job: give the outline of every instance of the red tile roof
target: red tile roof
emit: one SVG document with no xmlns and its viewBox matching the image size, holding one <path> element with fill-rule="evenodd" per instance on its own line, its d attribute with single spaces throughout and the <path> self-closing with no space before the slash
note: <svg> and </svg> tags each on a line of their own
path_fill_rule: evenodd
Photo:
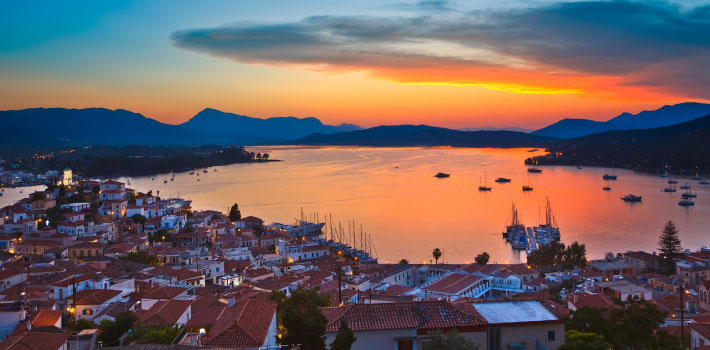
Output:
<svg viewBox="0 0 710 350">
<path fill-rule="evenodd" d="M 210 331 L 205 341 L 205 345 L 233 348 L 253 347 L 257 347 L 262 345 L 266 342 L 269 329 L 275 316 L 277 306 L 275 302 L 250 299 L 238 302 L 232 307 L 225 310 Z"/>
<path fill-rule="evenodd" d="M 453 273 L 425 287 L 426 290 L 434 292 L 453 294 L 459 293 L 482 279 L 480 276 Z"/>
<path fill-rule="evenodd" d="M 176 300 L 173 299 L 169 300 L 157 301 L 150 309 L 137 311 L 138 317 L 138 321 L 145 326 L 171 326 L 175 325 L 190 306 L 191 302 L 190 300 Z"/>
<path fill-rule="evenodd" d="M 480 325 L 485 324 L 485 320 L 472 308 L 464 309 L 462 304 L 452 304 L 446 301 L 431 300 L 399 303 L 350 304 L 337 308 L 322 308 L 321 311 L 328 321 L 326 332 L 331 333 L 337 332 L 341 319 L 345 320 L 353 331 L 369 331 L 393 329 L 413 329 L 422 330 L 445 329 Z"/>
<path fill-rule="evenodd" d="M 109 300 L 119 295 L 122 291 L 110 289 L 87 289 L 76 292 L 76 305 L 100 305 Z M 74 297 L 69 295 L 68 299 L 72 299 Z"/>
<path fill-rule="evenodd" d="M 64 345 L 69 337 L 69 334 L 53 326 L 48 327 L 41 327 L 33 328 L 28 332 L 23 333 L 16 335 L 12 335 L 3 340 L 0 344 L 0 349 L 5 350 L 53 350 L 58 349 Z M 18 327 L 24 326 L 21 323 Z"/>
<path fill-rule="evenodd" d="M 55 326 L 62 316 L 63 311 L 58 310 L 43 309 L 39 311 L 31 322 L 32 327 Z"/>
</svg>

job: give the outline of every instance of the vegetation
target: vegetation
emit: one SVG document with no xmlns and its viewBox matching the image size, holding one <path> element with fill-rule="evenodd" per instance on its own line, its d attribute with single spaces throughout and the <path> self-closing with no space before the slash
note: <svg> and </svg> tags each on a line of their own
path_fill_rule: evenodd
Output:
<svg viewBox="0 0 710 350">
<path fill-rule="evenodd" d="M 324 332 L 325 333 L 327 321 L 318 308 L 330 306 L 330 298 L 325 295 L 319 294 L 317 290 L 308 290 L 299 288 L 291 292 L 291 297 L 286 297 L 284 293 L 277 291 L 272 292 L 270 299 L 277 302 L 277 316 L 283 328 L 283 337 L 281 341 L 282 344 L 293 345 L 300 344 L 302 349 L 324 350 L 326 349 Z"/>
<path fill-rule="evenodd" d="M 171 344 L 175 341 L 182 331 L 183 328 L 166 326 L 167 327 L 146 327 L 138 325 L 129 332 L 128 336 L 124 339 L 124 343 L 129 344 L 135 343 L 158 344 Z"/>
<path fill-rule="evenodd" d="M 577 266 L 585 267 L 587 262 L 586 255 L 586 246 L 575 241 L 567 247 L 562 243 L 558 241 L 547 245 L 542 245 L 536 250 L 527 255 L 527 260 L 528 264 L 534 267 L 554 265 L 569 268 Z"/>
<path fill-rule="evenodd" d="M 665 332 L 659 332 L 658 329 L 668 314 L 654 305 L 644 300 L 630 298 L 625 301 L 616 300 L 617 307 L 612 309 L 600 309 L 585 307 L 571 313 L 565 329 L 581 332 L 602 335 L 605 341 L 611 343 L 614 349 L 634 350 L 639 349 L 680 349 L 680 340 L 669 335 Z"/>
<path fill-rule="evenodd" d="M 477 263 L 481 265 L 486 265 L 488 262 L 490 258 L 490 256 L 487 252 L 483 252 L 475 257 L 476 264 Z"/>
<path fill-rule="evenodd" d="M 352 345 L 357 339 L 354 335 L 354 332 L 350 328 L 345 320 L 341 320 L 338 331 L 334 340 L 330 347 L 331 350 L 350 350 Z"/>
<path fill-rule="evenodd" d="M 669 220 L 665 225 L 665 226 L 659 240 L 659 262 L 664 273 L 669 274 L 673 274 L 675 271 L 675 266 L 674 259 L 682 255 L 682 251 L 681 242 L 678 236 L 679 234 L 673 222 Z"/>
<path fill-rule="evenodd" d="M 256 225 L 252 227 L 254 236 L 256 237 L 258 242 L 257 241 L 258 246 L 261 246 L 261 239 L 265 232 L 265 230 L 263 226 L 261 225 Z"/>
<path fill-rule="evenodd" d="M 104 346 L 116 346 L 120 345 L 119 338 L 131 328 L 137 319 L 136 315 L 130 311 L 126 311 L 117 316 L 114 321 L 107 320 L 102 320 L 98 326 L 99 333 L 98 340 L 101 341 Z"/>
<path fill-rule="evenodd" d="M 103 146 L 78 149 L 74 152 L 54 156 L 45 158 L 19 162 L 19 169 L 36 173 L 42 173 L 54 169 L 62 169 L 70 165 L 74 172 L 90 177 L 143 176 L 221 165 L 251 162 L 262 162 L 269 161 L 268 156 L 257 158 L 255 154 L 240 147 L 205 146 L 201 147 L 155 147 L 145 146 L 107 147 Z"/>
<path fill-rule="evenodd" d="M 460 335 L 455 331 L 444 333 L 440 330 L 438 330 L 429 334 L 429 341 L 423 343 L 423 350 L 475 350 L 480 349 L 473 342 Z"/>
<path fill-rule="evenodd" d="M 433 258 L 434 257 L 436 265 L 437 264 L 438 264 L 439 257 L 440 259 L 442 255 L 442 251 L 438 248 L 435 248 L 432 253 Z"/>
<path fill-rule="evenodd" d="M 123 260 L 136 262 L 148 265 L 156 264 L 158 261 L 156 257 L 149 254 L 146 250 L 142 250 L 135 252 L 131 252 L 120 258 Z"/>
<path fill-rule="evenodd" d="M 402 258 L 399 262 L 399 264 L 409 264 L 409 261 L 408 260 L 403 258 L 403 260 Z"/>
<path fill-rule="evenodd" d="M 601 335 L 593 333 L 584 333 L 574 330 L 565 331 L 565 344 L 557 348 L 560 350 L 607 350 L 611 348 L 611 344 L 605 341 L 604 337 Z"/>
<path fill-rule="evenodd" d="M 228 217 L 230 221 L 235 222 L 241 219 L 241 213 L 240 211 L 237 203 L 234 203 L 231 207 L 229 212 Z"/>
</svg>

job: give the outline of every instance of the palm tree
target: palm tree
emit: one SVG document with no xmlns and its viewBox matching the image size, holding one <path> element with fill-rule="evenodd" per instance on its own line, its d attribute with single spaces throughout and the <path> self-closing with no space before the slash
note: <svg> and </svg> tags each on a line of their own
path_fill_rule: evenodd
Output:
<svg viewBox="0 0 710 350">
<path fill-rule="evenodd" d="M 438 260 L 442 255 L 442 253 L 440 249 L 439 248 L 435 248 L 432 253 L 433 258 L 434 257 L 436 265 L 437 263 L 438 265 Z"/>
</svg>

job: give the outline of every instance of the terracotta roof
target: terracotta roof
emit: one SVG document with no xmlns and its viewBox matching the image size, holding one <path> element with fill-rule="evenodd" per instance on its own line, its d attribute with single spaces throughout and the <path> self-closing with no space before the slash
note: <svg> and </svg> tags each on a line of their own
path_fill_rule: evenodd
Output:
<svg viewBox="0 0 710 350">
<path fill-rule="evenodd" d="M 249 347 L 257 347 L 264 344 L 270 327 L 275 315 L 277 306 L 275 302 L 250 299 L 242 301 L 238 302 L 233 307 L 229 307 L 222 313 L 220 318 L 216 320 L 215 324 L 209 332 L 205 341 L 205 345 L 236 348 Z"/>
<path fill-rule="evenodd" d="M 118 290 L 108 289 L 87 289 L 76 292 L 76 305 L 100 305 L 113 298 L 122 292 Z M 68 299 L 72 299 L 74 297 L 69 295 Z"/>
<path fill-rule="evenodd" d="M 125 185 L 125 183 L 113 180 L 107 180 L 101 183 L 102 184 L 108 184 L 121 185 Z"/>
<path fill-rule="evenodd" d="M 149 299 L 171 299 L 181 294 L 186 291 L 186 288 L 181 287 L 169 286 L 161 286 L 143 293 L 142 298 Z"/>
<path fill-rule="evenodd" d="M 448 275 L 437 281 L 425 287 L 425 289 L 434 292 L 454 294 L 460 292 L 483 278 L 479 276 L 462 274 L 456 273 Z"/>
<path fill-rule="evenodd" d="M 41 327 L 33 328 L 29 331 L 18 335 L 12 335 L 3 340 L 0 344 L 0 349 L 5 350 L 53 350 L 58 349 L 64 345 L 69 337 L 69 334 L 53 326 L 46 327 Z M 21 323 L 18 327 L 24 326 Z"/>
<path fill-rule="evenodd" d="M 699 333 L 704 337 L 710 339 L 710 324 L 704 323 L 689 323 L 692 329 Z"/>
<path fill-rule="evenodd" d="M 190 306 L 191 302 L 190 300 L 176 300 L 173 299 L 169 300 L 164 300 L 156 302 L 149 310 L 140 310 L 138 313 L 138 321 L 145 326 L 171 326 L 175 325 Z"/>
<path fill-rule="evenodd" d="M 59 310 L 41 309 L 36 315 L 32 321 L 31 320 L 32 327 L 55 326 L 62 316 L 63 311 Z"/>
<path fill-rule="evenodd" d="M 337 308 L 322 308 L 321 311 L 328 321 L 326 333 L 332 333 L 337 332 L 341 319 L 345 320 L 353 331 L 369 331 L 393 329 L 415 329 L 419 330 L 444 329 L 480 325 L 485 324 L 483 318 L 476 314 L 473 308 L 464 310 L 460 304 L 452 304 L 446 301 L 429 300 L 422 301 L 398 303 L 350 304 Z"/>
</svg>

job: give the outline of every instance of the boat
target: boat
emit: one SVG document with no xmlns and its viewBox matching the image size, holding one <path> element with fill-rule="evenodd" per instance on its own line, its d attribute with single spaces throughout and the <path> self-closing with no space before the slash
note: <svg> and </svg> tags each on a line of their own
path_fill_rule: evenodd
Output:
<svg viewBox="0 0 710 350">
<path fill-rule="evenodd" d="M 687 192 L 680 195 L 685 199 L 692 198 L 696 198 L 698 194 Z"/>
<path fill-rule="evenodd" d="M 530 191 L 534 190 L 533 189 L 530 179 L 530 175 L 528 173 L 528 184 L 522 186 L 522 190 L 525 192 Z"/>
<path fill-rule="evenodd" d="M 200 181 L 200 179 L 198 177 L 196 181 Z"/>
<path fill-rule="evenodd" d="M 478 190 L 481 191 L 491 191 L 492 187 L 488 186 L 487 181 L 486 172 L 484 172 L 484 180 L 483 184 L 479 184 Z M 480 182 L 480 179 L 479 180 Z"/>
<path fill-rule="evenodd" d="M 555 218 L 552 211 L 550 202 L 548 197 L 546 202 L 545 217 L 544 223 L 540 225 L 533 228 L 532 233 L 538 245 L 547 245 L 553 242 L 560 240 L 560 231 Z"/>
<path fill-rule="evenodd" d="M 193 171 L 188 174 L 190 175 L 194 175 L 195 172 Z"/>
<path fill-rule="evenodd" d="M 440 178 L 446 178 L 450 177 L 450 174 L 441 172 L 439 172 L 433 177 Z"/>
<path fill-rule="evenodd" d="M 688 182 L 687 181 L 684 185 L 680 186 L 680 189 L 690 189 L 690 186 Z"/>
<path fill-rule="evenodd" d="M 511 223 L 506 226 L 506 231 L 502 233 L 504 238 L 509 241 L 521 234 L 525 232 L 525 229 L 524 225 L 520 223 L 517 210 L 515 204 L 512 202 Z"/>
<path fill-rule="evenodd" d="M 577 164 L 577 169 L 582 169 L 582 166 L 578 165 Z"/>
<path fill-rule="evenodd" d="M 164 184 L 167 184 L 168 180 L 164 180 Z"/>
<path fill-rule="evenodd" d="M 666 182 L 669 184 L 677 184 L 677 180 L 671 180 L 673 179 L 669 180 Z"/>
<path fill-rule="evenodd" d="M 207 173 L 209 172 L 205 169 L 204 171 L 203 169 L 203 173 Z"/>
<path fill-rule="evenodd" d="M 669 193 L 674 192 L 676 192 L 676 189 L 672 187 L 668 187 L 663 189 L 663 192 Z"/>
<path fill-rule="evenodd" d="M 531 167 L 533 168 L 529 168 L 526 170 L 530 173 L 542 173 L 543 170 L 539 168 L 535 167 Z"/>
<path fill-rule="evenodd" d="M 174 177 L 169 179 L 171 180 L 169 181 L 174 181 Z"/>
<path fill-rule="evenodd" d="M 611 187 L 607 185 L 608 186 L 604 186 L 602 189 L 605 191 L 611 191 L 612 189 Z"/>
<path fill-rule="evenodd" d="M 531 149 L 526 152 L 536 152 L 540 150 L 536 148 L 535 149 Z"/>
<path fill-rule="evenodd" d="M 710 183 L 710 182 L 706 180 L 703 180 L 699 181 L 699 184 L 704 185 L 709 185 Z"/>
<path fill-rule="evenodd" d="M 670 176 L 669 175 L 664 173 L 660 173 L 662 174 L 657 175 L 662 178 L 666 178 Z"/>
<path fill-rule="evenodd" d="M 604 180 L 615 180 L 617 179 L 617 175 L 611 174 L 604 174 L 603 177 Z"/>
<path fill-rule="evenodd" d="M 268 229 L 282 232 L 294 236 L 298 237 L 309 236 L 317 236 L 321 234 L 321 230 L 325 225 L 325 223 L 314 223 L 306 221 L 300 220 L 297 224 L 293 225 L 289 225 L 278 223 L 274 223 L 268 226 Z"/>
<path fill-rule="evenodd" d="M 628 194 L 627 196 L 621 197 L 621 199 L 627 202 L 641 202 L 642 200 L 642 196 L 637 196 L 632 194 Z"/>
<path fill-rule="evenodd" d="M 681 199 L 683 200 L 679 201 L 678 205 L 683 206 L 694 206 L 695 203 L 691 200 L 687 199 Z"/>
<path fill-rule="evenodd" d="M 695 181 L 699 181 L 703 179 L 702 178 L 696 174 L 697 175 L 691 178 L 691 179 Z"/>
<path fill-rule="evenodd" d="M 511 182 L 511 179 L 507 178 L 500 177 L 496 179 L 495 182 L 500 183 L 507 183 Z"/>
</svg>

